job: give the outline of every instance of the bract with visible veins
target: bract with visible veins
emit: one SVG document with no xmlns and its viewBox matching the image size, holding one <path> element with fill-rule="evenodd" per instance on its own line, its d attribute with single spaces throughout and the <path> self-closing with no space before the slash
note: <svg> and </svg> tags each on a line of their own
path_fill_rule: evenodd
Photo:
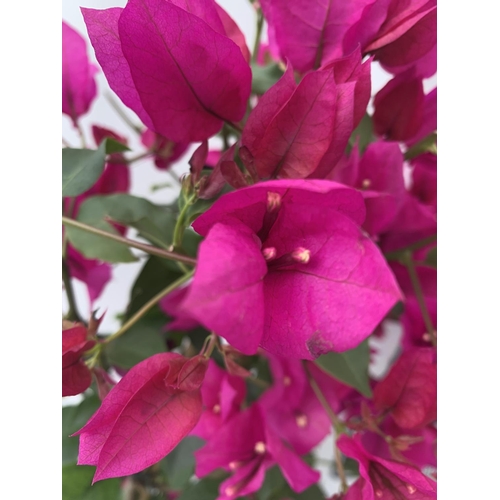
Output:
<svg viewBox="0 0 500 500">
<path fill-rule="evenodd" d="M 206 239 L 200 245 L 197 268 L 184 300 L 179 306 L 179 315 L 191 317 L 222 336 L 232 345 L 245 354 L 254 354 L 260 346 L 276 355 L 302 359 L 313 359 L 326 352 L 350 350 L 367 337 L 402 295 L 380 251 L 359 227 L 364 217 L 363 198 L 357 191 L 330 181 L 283 180 L 264 182 L 224 195 L 206 212 L 195 221 L 192 227 Z"/>
<path fill-rule="evenodd" d="M 370 61 L 361 64 L 361 55 L 358 50 L 344 58 L 333 62 L 322 69 L 305 75 L 298 85 L 295 82 L 292 66 L 289 64 L 285 73 L 279 81 L 264 94 L 250 115 L 243 131 L 241 144 L 248 152 L 251 163 L 260 178 L 303 178 L 307 177 L 322 178 L 331 170 L 342 155 L 352 132 L 359 122 L 365 111 L 370 95 Z"/>
<path fill-rule="evenodd" d="M 398 426 L 404 429 L 421 428 L 435 421 L 437 417 L 437 368 L 434 349 L 429 348 L 415 348 L 405 351 L 394 364 L 385 378 L 376 385 L 374 392 L 374 404 L 378 410 L 389 410 L 392 417 Z"/>
<path fill-rule="evenodd" d="M 340 0 L 328 0 L 324 2 L 304 0 L 266 0 L 260 2 L 267 22 L 272 33 L 272 42 L 278 47 L 282 58 L 290 60 L 296 70 L 302 73 L 317 69 L 344 55 L 342 44 L 343 37 L 350 27 L 357 22 L 369 0 L 354 0 L 346 3 Z"/>
<path fill-rule="evenodd" d="M 435 482 L 423 474 L 419 469 L 408 464 L 384 459 L 371 454 L 363 446 L 360 435 L 356 434 L 351 438 L 343 434 L 336 443 L 341 452 L 347 456 L 355 459 L 359 464 L 360 477 L 349 489 L 344 500 L 392 500 L 396 498 L 407 500 L 424 500 L 437 498 L 437 487 Z"/>
<path fill-rule="evenodd" d="M 147 127 L 175 142 L 190 142 L 203 141 L 219 131 L 224 121 L 237 122 L 244 117 L 251 88 L 251 70 L 240 49 L 226 34 L 223 23 L 212 0 L 200 1 L 130 0 L 123 9 L 117 8 L 102 10 L 82 9 L 83 15 L 96 56 L 111 87 L 125 104 L 135 112 Z"/>
<path fill-rule="evenodd" d="M 199 388 L 202 383 L 208 360 L 202 356 L 187 359 L 177 353 L 159 353 L 143 361 L 131 368 L 105 398 L 101 406 L 84 427 L 74 434 L 80 436 L 78 464 L 96 466 L 94 481 L 134 474 L 141 471 L 159 461 L 173 449 L 195 426 L 202 411 L 201 394 Z"/>
</svg>

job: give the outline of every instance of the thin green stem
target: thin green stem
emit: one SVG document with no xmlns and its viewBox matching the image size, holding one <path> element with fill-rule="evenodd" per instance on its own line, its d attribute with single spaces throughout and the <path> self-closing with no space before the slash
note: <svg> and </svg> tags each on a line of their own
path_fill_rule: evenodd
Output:
<svg viewBox="0 0 500 500">
<path fill-rule="evenodd" d="M 120 107 L 114 98 L 110 93 L 105 93 L 105 97 L 108 102 L 114 110 L 120 117 L 132 130 L 138 134 L 142 133 L 141 127 L 138 126 L 132 122 Z"/>
<path fill-rule="evenodd" d="M 409 250 L 405 255 L 402 262 L 407 268 L 416 297 L 424 322 L 428 334 L 433 345 L 436 346 L 437 342 L 436 334 L 425 300 L 423 292 L 413 258 L 412 254 Z"/>
<path fill-rule="evenodd" d="M 202 350 L 202 354 L 208 359 L 211 355 L 214 349 L 218 342 L 218 337 L 215 333 L 211 332 L 213 333 L 207 338 L 209 339 L 205 346 L 204 346 Z"/>
<path fill-rule="evenodd" d="M 81 127 L 80 122 L 77 120 L 74 121 L 75 127 L 76 127 L 80 137 L 81 143 L 82 148 L 87 148 L 87 146 L 85 136 L 82 128 Z"/>
<path fill-rule="evenodd" d="M 403 255 L 408 251 L 413 252 L 421 249 L 437 241 L 437 235 L 432 235 L 416 242 L 400 250 L 389 252 L 384 255 L 387 260 L 400 260 Z"/>
<path fill-rule="evenodd" d="M 338 417 L 333 411 L 330 405 L 323 394 L 319 386 L 309 370 L 306 361 L 303 364 L 310 385 L 331 421 L 336 434 L 336 439 L 345 427 Z M 348 488 L 345 473 L 340 452 L 335 444 L 335 457 L 336 467 L 341 483 L 342 492 L 346 492 Z"/>
<path fill-rule="evenodd" d="M 125 163 L 130 165 L 131 164 L 138 161 L 148 157 L 152 155 L 153 154 L 150 150 L 146 152 L 142 153 L 134 157 L 129 158 L 123 157 L 119 159 L 116 159 L 110 158 L 106 161 L 109 163 L 121 164 Z"/>
<path fill-rule="evenodd" d="M 161 291 L 151 299 L 138 311 L 115 333 L 103 340 L 102 343 L 106 344 L 113 341 L 124 333 L 137 322 L 155 305 L 164 297 L 190 279 L 194 275 L 194 270 L 192 270 L 175 281 Z"/>
<path fill-rule="evenodd" d="M 261 9 L 259 8 L 257 11 L 257 21 L 256 38 L 255 38 L 253 50 L 251 58 L 251 63 L 255 63 L 257 59 L 260 45 L 260 41 L 264 22 L 264 17 Z"/>
<path fill-rule="evenodd" d="M 63 216 L 62 219 L 63 224 L 83 230 L 95 235 L 101 236 L 103 237 L 136 249 L 141 250 L 151 255 L 155 255 L 166 259 L 184 263 L 192 266 L 196 265 L 196 259 L 178 253 L 160 249 L 151 245 L 145 244 L 114 234 L 110 233 L 69 218 Z"/>
<path fill-rule="evenodd" d="M 187 199 L 185 204 L 180 212 L 174 229 L 173 238 L 173 247 L 176 248 L 181 247 L 186 226 L 187 226 L 187 214 L 190 207 L 196 199 L 194 195 Z"/>
<path fill-rule="evenodd" d="M 68 321 L 75 321 L 79 322 L 84 323 L 78 312 L 74 293 L 72 285 L 68 266 L 65 260 L 63 258 L 62 263 L 62 277 L 68 301 L 68 306 L 69 310 L 65 317 Z"/>
</svg>

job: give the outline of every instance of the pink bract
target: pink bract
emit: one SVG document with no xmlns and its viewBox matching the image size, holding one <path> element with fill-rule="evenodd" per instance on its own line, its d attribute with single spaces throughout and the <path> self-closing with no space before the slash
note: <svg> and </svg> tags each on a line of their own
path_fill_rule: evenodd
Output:
<svg viewBox="0 0 500 500">
<path fill-rule="evenodd" d="M 63 21 L 62 26 L 62 112 L 70 117 L 75 125 L 79 117 L 87 113 L 95 97 L 97 92 L 95 80 L 95 74 L 98 70 L 97 67 L 89 62 L 87 54 L 87 46 L 83 37 L 75 30 Z"/>
<path fill-rule="evenodd" d="M 418 469 L 408 464 L 380 458 L 369 453 L 362 444 L 360 435 L 356 434 L 352 439 L 343 434 L 337 441 L 337 445 L 343 453 L 359 462 L 360 477 L 350 488 L 344 500 L 391 500 L 396 497 L 407 500 L 416 499 L 424 500 L 437 498 L 435 481 L 427 477 Z"/>
<path fill-rule="evenodd" d="M 96 466 L 94 481 L 133 474 L 143 470 L 157 462 L 170 452 L 195 426 L 200 416 L 202 408 L 200 389 L 208 360 L 202 356 L 187 359 L 176 353 L 159 353 L 135 365 L 108 394 L 100 407 L 83 428 L 74 434 L 80 436 L 78 464 Z"/>
<path fill-rule="evenodd" d="M 281 79 L 263 95 L 247 120 L 242 137 L 242 146 L 248 150 L 251 163 L 260 178 L 285 178 L 324 177 L 333 167 L 342 155 L 350 135 L 359 122 L 366 108 L 370 95 L 370 60 L 361 65 L 361 54 L 357 51 L 345 58 L 333 62 L 323 69 L 305 75 L 298 85 L 295 82 L 291 63 Z"/>
<path fill-rule="evenodd" d="M 197 320 L 207 328 L 215 331 L 244 354 L 255 354 L 259 345 L 274 354 L 293 358 L 312 359 L 326 352 L 350 350 L 367 337 L 401 296 L 393 276 L 378 249 L 358 228 L 364 217 L 363 196 L 354 190 L 330 181 L 283 180 L 262 183 L 224 195 L 192 225 L 205 238 L 200 247 L 195 275 L 184 300 L 179 307 L 179 313 Z"/>
<path fill-rule="evenodd" d="M 231 500 L 257 491 L 263 483 L 265 471 L 273 465 L 278 464 L 283 474 L 293 490 L 297 492 L 301 492 L 319 480 L 319 474 L 303 462 L 296 453 L 286 446 L 276 434 L 268 427 L 263 409 L 258 404 L 254 404 L 224 424 L 205 446 L 196 452 L 196 475 L 201 478 L 220 467 L 234 474 L 221 483 L 219 500 Z"/>
<path fill-rule="evenodd" d="M 124 9 L 116 8 L 103 10 L 81 9 L 98 59 L 111 87 L 128 107 L 137 113 L 146 126 L 159 134 L 176 142 L 192 142 L 205 140 L 219 131 L 224 120 L 234 122 L 241 120 L 245 113 L 251 85 L 251 72 L 239 46 L 226 36 L 223 24 L 213 1 L 206 0 L 202 2 L 151 0 L 130 0 Z"/>
<path fill-rule="evenodd" d="M 72 327 L 62 330 L 62 396 L 70 396 L 79 394 L 85 391 L 91 384 L 92 378 L 91 373 L 82 358 L 82 354 L 86 351 L 90 349 L 95 345 L 95 341 L 88 338 L 87 333 L 87 328 L 81 324 L 76 324 Z"/>
</svg>

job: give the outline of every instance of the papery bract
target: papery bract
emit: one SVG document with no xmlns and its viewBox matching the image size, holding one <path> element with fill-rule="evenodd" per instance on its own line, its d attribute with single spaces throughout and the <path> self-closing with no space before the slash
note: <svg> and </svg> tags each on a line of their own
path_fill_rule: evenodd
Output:
<svg viewBox="0 0 500 500">
<path fill-rule="evenodd" d="M 216 433 L 225 422 L 239 412 L 242 403 L 245 397 L 246 389 L 244 380 L 239 377 L 231 375 L 220 367 L 212 360 L 210 360 L 201 391 L 203 404 L 203 412 L 198 423 L 193 430 L 192 434 L 208 440 Z"/>
<path fill-rule="evenodd" d="M 78 464 L 97 466 L 94 481 L 110 478 L 134 474 L 156 463 L 172 450 L 195 426 L 200 416 L 202 409 L 200 387 L 208 360 L 202 356 L 187 359 L 176 353 L 159 353 L 134 366 L 109 393 L 98 410 L 81 430 L 74 434 L 80 436 Z"/>
<path fill-rule="evenodd" d="M 343 434 L 337 441 L 338 448 L 347 456 L 353 458 L 359 462 L 360 477 L 349 489 L 344 500 L 392 500 L 396 498 L 403 500 L 420 500 L 437 498 L 435 481 L 427 477 L 418 469 L 408 464 L 384 459 L 373 455 L 366 450 L 361 441 L 361 437 L 358 433 L 352 439 Z"/>
<path fill-rule="evenodd" d="M 251 71 L 238 46 L 226 36 L 223 25 L 213 1 L 193 2 L 173 2 L 161 0 L 130 0 L 123 10 L 118 8 L 104 10 L 82 9 L 92 43 L 98 59 L 111 87 L 128 107 L 135 111 L 148 128 L 176 142 L 192 142 L 204 140 L 218 132 L 224 121 L 238 121 L 243 118 L 250 93 Z"/>
<path fill-rule="evenodd" d="M 98 70 L 97 67 L 89 62 L 87 54 L 87 46 L 83 37 L 63 20 L 62 25 L 62 112 L 70 117 L 75 125 L 79 117 L 87 113 L 95 97 L 97 92 L 95 80 L 95 74 Z"/>
<path fill-rule="evenodd" d="M 301 460 L 297 454 L 287 447 L 271 429 L 267 426 L 264 412 L 257 403 L 237 415 L 222 426 L 203 448 L 195 452 L 196 462 L 196 473 L 197 477 L 203 477 L 218 468 L 222 468 L 233 471 L 233 475 L 221 483 L 219 500 L 231 500 L 257 491 L 263 483 L 266 470 L 277 463 L 291 488 L 299 493 L 319 480 L 319 473 L 313 470 Z"/>
<path fill-rule="evenodd" d="M 310 385 L 303 363 L 298 360 L 280 358 L 267 354 L 274 384 L 259 398 L 259 403 L 266 412 L 266 418 L 269 425 L 278 436 L 291 445 L 294 450 L 301 455 L 307 453 L 323 439 L 331 430 L 331 421 Z M 350 392 L 349 388 L 338 382 L 318 368 L 312 362 L 307 362 L 308 369 L 315 380 L 321 380 L 321 386 L 324 390 L 324 395 L 333 411 L 337 413 L 341 408 L 340 399 Z"/>
<path fill-rule="evenodd" d="M 282 78 L 264 94 L 250 115 L 243 131 L 242 144 L 250 154 L 253 166 L 260 178 L 301 178 L 311 176 L 320 178 L 330 171 L 342 155 L 350 135 L 365 111 L 370 95 L 370 61 L 361 64 L 361 54 L 355 52 L 349 56 L 334 62 L 323 69 L 306 75 L 297 86 L 295 82 L 292 68 L 290 64 Z"/>
<path fill-rule="evenodd" d="M 179 309 L 181 315 L 190 316 L 225 338 L 232 345 L 247 355 L 255 353 L 259 345 L 274 354 L 312 360 L 324 352 L 345 350 L 355 347 L 370 334 L 388 311 L 401 297 L 394 279 L 378 249 L 358 228 L 365 215 L 361 193 L 333 182 L 289 180 L 262 183 L 224 195 L 193 224 L 194 229 L 207 239 L 201 243 L 194 279 Z M 364 303 L 363 314 L 359 314 L 359 303 Z"/>
<path fill-rule="evenodd" d="M 414 72 L 410 70 L 395 77 L 382 89 L 376 95 L 374 101 L 374 107 L 373 122 L 375 132 L 388 140 L 403 141 L 411 139 L 419 130 L 423 123 L 424 97 L 423 83 L 421 78 L 415 77 Z"/>
<path fill-rule="evenodd" d="M 348 160 L 339 165 L 328 175 L 330 179 L 350 185 L 360 190 L 365 200 L 367 215 L 362 227 L 371 235 L 377 235 L 389 229 L 403 203 L 405 188 L 403 174 L 403 155 L 398 144 L 380 141 L 376 141 L 368 145 L 360 160 L 357 147 L 354 147 Z"/>
<path fill-rule="evenodd" d="M 343 40 L 344 51 L 351 51 L 360 44 L 364 53 L 372 53 L 390 72 L 400 72 L 400 67 L 408 67 L 416 64 L 435 48 L 436 42 L 436 26 L 435 22 L 436 0 L 417 0 L 413 1 L 397 0 L 377 0 L 370 3 L 367 2 L 361 16 L 348 30 Z M 427 70 L 424 75 L 419 73 L 422 77 L 431 76 L 435 70 Z"/>
<path fill-rule="evenodd" d="M 82 358 L 82 354 L 92 348 L 96 344 L 95 340 L 89 338 L 86 327 L 82 324 L 76 324 L 67 329 L 63 326 L 62 335 L 62 396 L 71 396 L 79 394 L 85 391 L 91 385 L 92 377 L 91 373 Z"/>
<path fill-rule="evenodd" d="M 264 14 L 272 31 L 275 42 L 283 58 L 289 59 L 295 68 L 302 73 L 319 68 L 335 59 L 344 55 L 342 48 L 342 40 L 346 32 L 359 18 L 365 5 L 369 3 L 369 0 L 354 0 L 346 3 L 340 0 L 329 0 L 325 2 L 302 0 L 266 0 L 261 2 Z"/>
<path fill-rule="evenodd" d="M 435 362 L 435 350 L 430 348 L 416 348 L 406 351 L 400 356 L 384 379 L 378 383 L 374 391 L 374 404 L 380 410 L 390 410 L 392 417 L 398 426 L 409 429 L 426 426 L 436 420 L 437 416 L 437 366 Z"/>
</svg>

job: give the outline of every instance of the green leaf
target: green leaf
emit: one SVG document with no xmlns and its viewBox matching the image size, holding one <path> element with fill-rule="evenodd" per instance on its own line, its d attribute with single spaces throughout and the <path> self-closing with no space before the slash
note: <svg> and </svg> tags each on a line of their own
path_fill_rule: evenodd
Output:
<svg viewBox="0 0 500 500">
<path fill-rule="evenodd" d="M 314 485 L 309 488 L 300 494 L 293 491 L 286 481 L 281 471 L 277 465 L 267 470 L 264 482 L 258 493 L 258 500 L 281 500 L 285 498 L 289 499 L 306 500 L 325 500 L 325 496 L 318 486 Z"/>
<path fill-rule="evenodd" d="M 431 267 L 436 268 L 437 268 L 437 247 L 434 247 L 428 252 L 424 262 Z"/>
<path fill-rule="evenodd" d="M 118 194 L 95 196 L 87 199 L 80 207 L 78 220 L 88 223 L 92 220 L 111 220 L 120 224 L 136 228 L 141 236 L 160 247 L 169 248 L 176 220 L 176 213 L 171 207 L 159 206 L 154 204 L 143 198 L 123 193 Z"/>
<path fill-rule="evenodd" d="M 193 436 L 188 436 L 179 443 L 176 448 L 165 457 L 161 462 L 162 469 L 166 476 L 170 488 L 177 490 L 183 490 L 189 480 L 194 475 L 195 463 L 194 452 L 204 445 L 204 440 Z"/>
<path fill-rule="evenodd" d="M 90 259 L 97 259 L 112 263 L 125 262 L 133 262 L 138 260 L 132 253 L 127 245 L 119 243 L 74 227 L 66 225 L 66 233 L 68 238 L 72 245 L 86 257 Z M 78 220 L 91 226 L 113 234 L 119 234 L 117 230 L 110 224 L 104 220 L 92 219 L 91 214 L 83 212 L 83 214 L 79 213 Z"/>
<path fill-rule="evenodd" d="M 252 92 L 259 95 L 263 94 L 279 80 L 283 74 L 283 72 L 276 63 L 272 63 L 265 66 L 254 64 L 251 66 L 252 72 Z"/>
<path fill-rule="evenodd" d="M 409 160 L 414 158 L 424 153 L 430 152 L 437 155 L 437 133 L 433 132 L 407 150 L 404 156 L 405 160 Z"/>
<path fill-rule="evenodd" d="M 168 248 L 175 223 L 175 212 L 169 207 L 162 207 L 151 203 L 145 199 L 127 194 L 115 194 L 111 195 L 99 195 L 91 197 L 84 201 L 79 209 L 78 220 L 86 224 L 117 235 L 116 229 L 111 225 L 111 221 L 136 228 L 143 237 L 159 247 Z M 68 226 L 68 237 L 75 248 L 89 258 L 95 258 L 109 262 L 131 262 L 137 260 L 126 245 Z"/>
<path fill-rule="evenodd" d="M 105 139 L 106 144 L 105 145 L 106 150 L 106 154 L 121 153 L 121 152 L 130 151 L 130 148 L 126 145 L 112 138 L 109 137 Z"/>
<path fill-rule="evenodd" d="M 151 299 L 170 284 L 179 278 L 183 273 L 176 267 L 172 268 L 167 260 L 152 255 L 146 262 L 133 285 L 130 295 L 129 304 L 127 308 L 126 317 L 129 318 L 134 315 L 137 311 Z M 167 321 L 164 315 L 164 321 Z"/>
<path fill-rule="evenodd" d="M 100 405 L 100 400 L 96 395 L 92 395 L 85 398 L 79 405 L 71 406 L 67 406 L 62 409 L 62 461 L 63 465 L 70 464 L 76 464 L 78 453 L 79 437 L 68 437 L 84 426 Z"/>
<path fill-rule="evenodd" d="M 349 140 L 348 146 L 349 152 L 355 144 L 358 139 L 358 147 L 360 152 L 364 152 L 367 146 L 376 139 L 373 130 L 373 122 L 371 116 L 366 113 L 361 120 L 359 124 L 352 134 Z"/>
<path fill-rule="evenodd" d="M 91 486 L 92 479 L 94 475 L 95 471 L 94 467 L 74 465 L 67 465 L 62 467 L 62 500 L 121 500 L 120 479 L 109 479 L 98 482 Z"/>
<path fill-rule="evenodd" d="M 93 186 L 103 172 L 105 159 L 107 141 L 103 141 L 97 150 L 64 148 L 62 150 L 62 197 L 71 197 L 76 196 L 86 191 Z"/>
<path fill-rule="evenodd" d="M 105 352 L 109 363 L 115 365 L 125 368 L 131 368 L 145 359 L 157 353 L 166 351 L 166 345 L 162 335 L 162 331 L 167 321 L 165 315 L 158 310 L 152 310 L 145 316 L 131 327 L 121 336 L 106 345 Z"/>
<path fill-rule="evenodd" d="M 205 478 L 194 484 L 189 486 L 183 491 L 181 495 L 177 500 L 216 500 L 219 495 L 219 486 L 222 481 L 221 479 Z"/>
<path fill-rule="evenodd" d="M 367 397 L 371 397 L 372 393 L 369 383 L 368 369 L 369 361 L 369 351 L 368 340 L 366 340 L 354 349 L 339 353 L 332 352 L 319 357 L 316 362 L 319 366 L 329 373 L 335 378 L 354 388 Z"/>
<path fill-rule="evenodd" d="M 264 481 L 258 493 L 258 500 L 271 500 L 280 494 L 281 490 L 286 486 L 286 482 L 278 466 L 274 466 L 267 470 Z"/>
</svg>

